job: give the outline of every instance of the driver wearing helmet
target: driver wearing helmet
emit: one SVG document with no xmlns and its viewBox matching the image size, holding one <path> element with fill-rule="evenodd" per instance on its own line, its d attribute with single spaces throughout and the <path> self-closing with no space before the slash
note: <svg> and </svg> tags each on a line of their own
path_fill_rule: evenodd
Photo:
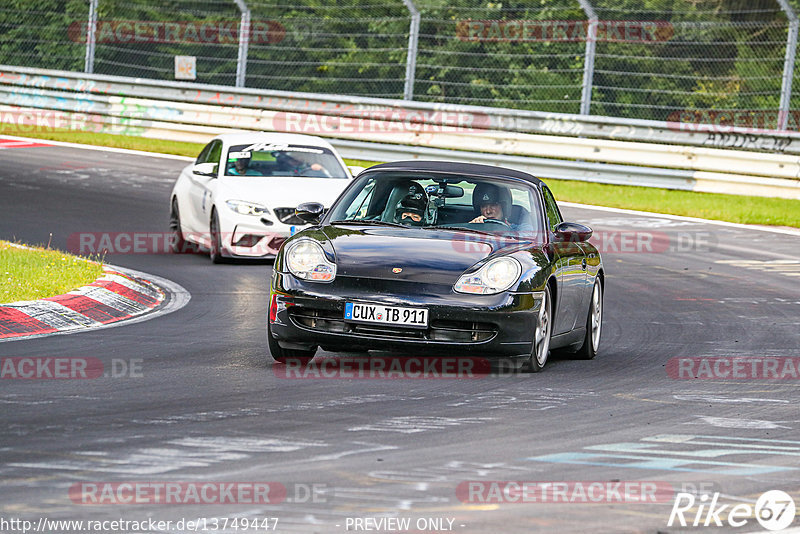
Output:
<svg viewBox="0 0 800 534">
<path fill-rule="evenodd" d="M 424 223 L 425 211 L 427 206 L 427 202 L 424 193 L 420 192 L 415 192 L 405 196 L 399 203 L 395 213 L 395 222 L 406 225 L 417 226 L 422 226 Z"/>
<path fill-rule="evenodd" d="M 500 221 L 509 226 L 509 222 L 505 216 L 503 203 L 500 199 L 499 192 L 496 187 L 492 187 L 485 190 L 478 199 L 477 203 L 480 209 L 481 214 L 470 221 L 470 223 L 483 223 L 488 220 Z"/>
<path fill-rule="evenodd" d="M 494 223 L 506 226 L 512 230 L 518 232 L 533 232 L 533 227 L 529 217 L 511 223 L 508 218 L 510 216 L 514 218 L 510 205 L 511 199 L 510 192 L 504 199 L 499 188 L 495 185 L 487 184 L 482 186 L 480 190 L 476 189 L 473 194 L 477 194 L 474 205 L 480 209 L 480 215 L 468 222 L 473 223 Z"/>
</svg>

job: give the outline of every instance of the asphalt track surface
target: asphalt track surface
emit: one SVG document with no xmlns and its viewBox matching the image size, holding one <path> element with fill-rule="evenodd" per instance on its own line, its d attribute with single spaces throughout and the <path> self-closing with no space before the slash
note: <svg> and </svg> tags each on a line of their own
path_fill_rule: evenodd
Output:
<svg viewBox="0 0 800 534">
<path fill-rule="evenodd" d="M 452 531 L 468 533 L 593 532 L 704 532 L 712 528 L 667 526 L 673 499 L 658 503 L 541 504 L 461 502 L 455 490 L 463 481 L 659 481 L 679 490 L 697 488 L 721 493 L 720 503 L 753 503 L 765 490 L 784 489 L 800 504 L 800 416 L 797 380 L 675 380 L 666 375 L 666 362 L 675 357 L 800 356 L 800 237 L 587 209 L 565 208 L 566 218 L 586 222 L 608 240 L 604 257 L 607 275 L 604 326 L 600 355 L 593 361 L 552 358 L 544 373 L 462 380 L 310 380 L 278 378 L 264 339 L 270 265 L 263 262 L 213 266 L 203 255 L 111 254 L 106 261 L 174 280 L 193 295 L 187 307 L 153 320 L 106 330 L 0 344 L 0 357 L 93 356 L 107 363 L 140 359 L 141 375 L 89 380 L 1 380 L 0 385 L 0 508 L 3 518 L 170 520 L 206 518 L 278 518 L 277 532 L 344 532 L 354 518 L 410 518 L 413 532 L 418 518 L 453 519 Z M 69 235 L 82 232 L 161 232 L 167 229 L 169 192 L 182 161 L 63 147 L 0 149 L 0 238 L 40 243 L 66 248 Z M 72 503 L 68 488 L 79 482 L 280 482 L 288 488 L 290 498 L 279 504 L 185 504 L 89 505 Z M 607 233 L 625 231 L 627 247 L 641 235 L 670 241 L 668 251 L 613 252 L 623 242 Z M 750 532 L 763 530 L 752 517 L 744 528 L 725 527 L 715 531 Z M 317 484 L 316 502 L 303 498 L 303 485 Z M 321 353 L 317 358 L 362 356 Z"/>
</svg>

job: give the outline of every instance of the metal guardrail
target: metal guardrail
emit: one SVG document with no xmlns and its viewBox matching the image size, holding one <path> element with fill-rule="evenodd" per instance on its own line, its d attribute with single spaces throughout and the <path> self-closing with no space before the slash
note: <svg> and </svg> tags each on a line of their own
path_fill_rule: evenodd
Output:
<svg viewBox="0 0 800 534">
<path fill-rule="evenodd" d="M 370 113 L 385 113 L 386 120 L 405 120 L 410 118 L 429 124 L 436 124 L 444 116 L 453 120 L 460 115 L 476 129 L 656 143 L 768 152 L 800 155 L 800 132 L 764 130 L 680 121 L 680 115 L 672 122 L 579 115 L 472 106 L 412 102 L 401 100 L 272 91 L 135 78 L 108 76 L 0 65 L 0 86 L 6 86 L 5 91 L 15 92 L 11 87 L 112 96 L 129 96 L 188 103 L 236 106 L 246 108 L 361 118 Z"/>
<path fill-rule="evenodd" d="M 571 179 L 704 191 L 800 198 L 800 158 L 794 152 L 800 153 L 800 133 L 775 134 L 781 141 L 784 154 L 629 141 L 638 137 L 635 124 L 623 135 L 608 131 L 613 118 L 568 116 L 580 120 L 571 131 L 559 131 L 560 135 L 519 132 L 521 122 L 503 122 L 508 117 L 526 118 L 546 129 L 537 113 L 446 105 L 412 104 L 403 101 L 279 93 L 181 83 L 87 75 L 11 67 L 0 67 L 0 121 L 25 127 L 56 126 L 173 140 L 204 142 L 220 132 L 242 129 L 292 131 L 326 136 L 349 157 L 372 160 L 406 159 L 419 157 L 487 162 L 524 169 L 546 178 Z M 606 136 L 587 137 L 590 126 Z M 658 131 L 650 129 L 644 140 L 654 141 Z"/>
</svg>

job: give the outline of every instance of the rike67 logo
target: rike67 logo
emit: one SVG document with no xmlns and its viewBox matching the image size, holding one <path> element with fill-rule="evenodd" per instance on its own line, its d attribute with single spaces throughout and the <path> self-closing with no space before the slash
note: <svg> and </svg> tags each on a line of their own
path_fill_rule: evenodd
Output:
<svg viewBox="0 0 800 534">
<path fill-rule="evenodd" d="M 743 503 L 734 505 L 728 504 L 718 505 L 719 493 L 714 493 L 709 503 L 709 495 L 705 494 L 697 498 L 694 494 L 680 492 L 676 495 L 672 510 L 667 525 L 671 527 L 677 521 L 679 525 L 683 527 L 689 526 L 700 527 L 716 526 L 721 527 L 726 523 L 732 527 L 740 527 L 746 525 L 750 519 L 754 517 L 762 527 L 770 531 L 776 531 L 785 529 L 794 521 L 796 509 L 794 501 L 791 496 L 781 490 L 770 490 L 760 496 L 754 505 Z"/>
</svg>

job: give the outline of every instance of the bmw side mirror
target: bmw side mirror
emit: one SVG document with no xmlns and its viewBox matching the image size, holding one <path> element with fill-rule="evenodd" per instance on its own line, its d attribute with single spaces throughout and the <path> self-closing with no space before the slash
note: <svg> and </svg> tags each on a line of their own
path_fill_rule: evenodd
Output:
<svg viewBox="0 0 800 534">
<path fill-rule="evenodd" d="M 554 233 L 557 241 L 564 242 L 585 242 L 592 236 L 593 230 L 589 227 L 578 223 L 568 222 L 563 222 L 556 226 Z"/>
<path fill-rule="evenodd" d="M 211 162 L 206 162 L 204 163 L 195 164 L 193 168 L 193 173 L 199 175 L 204 176 L 208 176 L 213 177 L 217 174 L 218 164 Z"/>
<path fill-rule="evenodd" d="M 320 221 L 324 213 L 324 207 L 322 204 L 314 202 L 299 204 L 295 210 L 295 215 L 306 223 L 313 224 L 318 224 Z"/>
</svg>

